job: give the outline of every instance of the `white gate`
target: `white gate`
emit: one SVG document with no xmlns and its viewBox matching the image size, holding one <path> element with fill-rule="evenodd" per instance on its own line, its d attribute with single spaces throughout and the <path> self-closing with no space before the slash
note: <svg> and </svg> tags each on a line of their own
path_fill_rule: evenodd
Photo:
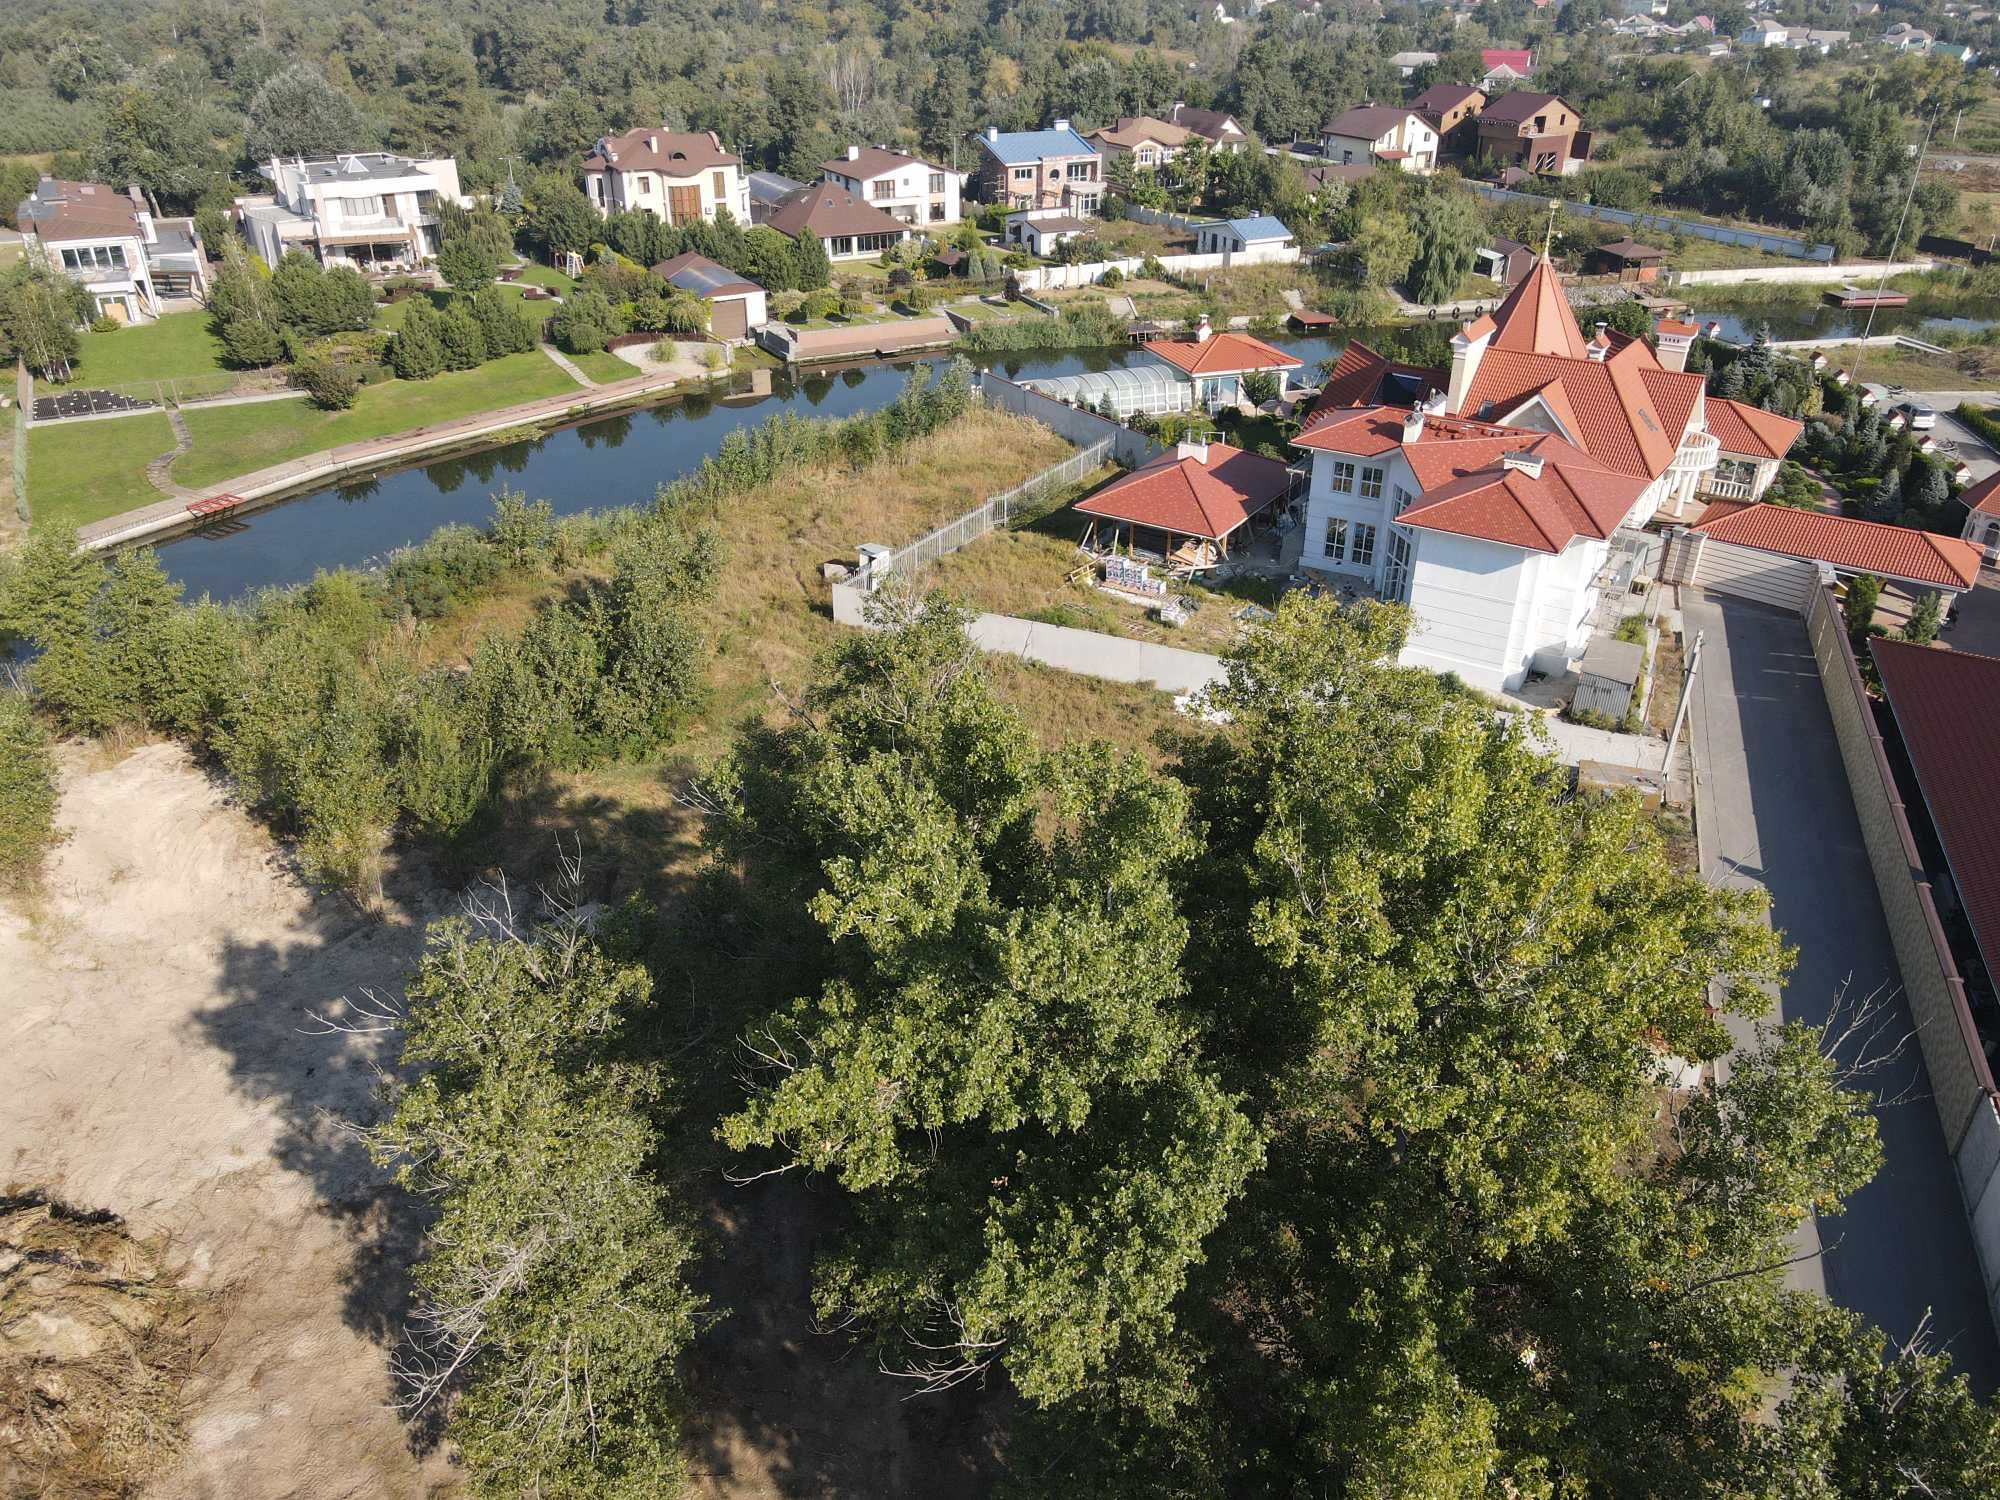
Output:
<svg viewBox="0 0 2000 1500">
<path fill-rule="evenodd" d="M 1819 571 L 1813 563 L 1704 536 L 1700 542 L 1701 550 L 1692 582 L 1697 588 L 1803 613 Z"/>
</svg>

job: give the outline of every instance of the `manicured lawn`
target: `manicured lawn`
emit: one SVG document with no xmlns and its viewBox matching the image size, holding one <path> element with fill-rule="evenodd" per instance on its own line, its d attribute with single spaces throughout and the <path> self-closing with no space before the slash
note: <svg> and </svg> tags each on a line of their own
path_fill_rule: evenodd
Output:
<svg viewBox="0 0 2000 1500">
<path fill-rule="evenodd" d="M 131 383 L 228 374 L 223 368 L 221 342 L 212 332 L 209 314 L 203 310 L 170 314 L 153 323 L 104 333 L 85 332 L 81 336 L 81 351 L 73 366 L 72 388 L 115 387 Z M 37 382 L 37 390 L 49 389 L 44 382 Z"/>
<path fill-rule="evenodd" d="M 565 296 L 574 289 L 576 283 L 570 278 L 550 267 L 529 263 L 524 267 L 518 281 L 556 290 Z"/>
<path fill-rule="evenodd" d="M 77 526 L 165 498 L 146 481 L 143 468 L 153 459 L 173 449 L 175 441 L 168 418 L 162 411 L 115 419 L 72 422 L 30 428 L 28 438 L 30 515 L 35 526 Z"/>
<path fill-rule="evenodd" d="M 192 439 L 192 449 L 175 463 L 174 479 L 196 489 L 264 467 L 351 442 L 386 435 L 579 389 L 572 379 L 539 352 L 508 356 L 474 370 L 441 375 L 424 382 L 391 381 L 363 389 L 352 410 L 329 413 L 301 400 L 186 410 L 183 415 Z"/>
<path fill-rule="evenodd" d="M 556 300 L 527 300 L 518 286 L 500 283 L 502 292 L 528 316 L 538 323 L 544 322 L 562 305 Z M 399 330 L 410 309 L 417 304 L 418 296 L 410 296 L 395 303 L 379 305 L 374 318 L 374 327 L 388 331 Z M 442 311 L 451 305 L 454 294 L 447 290 L 440 289 L 422 293 L 436 310 Z"/>
<path fill-rule="evenodd" d="M 609 351 L 601 351 L 596 353 L 564 356 L 586 373 L 593 382 L 603 384 L 634 378 L 642 373 L 638 367 Z"/>
<path fill-rule="evenodd" d="M 502 289 L 511 298 L 518 303 L 523 311 L 538 322 L 545 322 L 562 304 L 555 300 L 539 300 L 530 301 L 523 296 L 521 288 L 510 284 L 502 283 Z"/>
</svg>

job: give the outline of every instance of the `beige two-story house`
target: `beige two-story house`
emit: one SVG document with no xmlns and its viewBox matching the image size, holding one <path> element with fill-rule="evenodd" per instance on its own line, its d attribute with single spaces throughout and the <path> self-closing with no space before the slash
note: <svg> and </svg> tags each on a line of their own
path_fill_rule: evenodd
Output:
<svg viewBox="0 0 2000 1500">
<path fill-rule="evenodd" d="M 673 132 L 662 129 L 644 128 L 602 138 L 583 162 L 585 192 L 602 215 L 623 210 L 641 210 L 672 225 L 715 219 L 719 209 L 726 209 L 739 225 L 751 223 L 748 190 L 740 158 L 724 149 L 714 132 Z"/>
<path fill-rule="evenodd" d="M 978 139 L 982 158 L 977 176 L 981 199 L 1017 210 L 1063 208 L 1075 214 L 1096 214 L 1104 192 L 1103 157 L 1065 120 L 1056 120 L 1048 130 L 1005 133 L 992 126 Z"/>
</svg>

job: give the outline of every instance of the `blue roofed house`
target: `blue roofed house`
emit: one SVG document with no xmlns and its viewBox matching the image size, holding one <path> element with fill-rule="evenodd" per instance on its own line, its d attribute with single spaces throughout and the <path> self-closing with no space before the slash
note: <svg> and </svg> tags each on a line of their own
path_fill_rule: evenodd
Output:
<svg viewBox="0 0 2000 1500">
<path fill-rule="evenodd" d="M 1296 259 L 1296 246 L 1291 231 L 1276 217 L 1265 214 L 1199 225 L 1196 230 L 1197 254 L 1229 254 L 1233 261 L 1248 263 L 1272 260 Z"/>
<path fill-rule="evenodd" d="M 992 126 L 977 138 L 982 154 L 976 178 L 981 200 L 1015 209 L 1064 209 L 1075 215 L 1096 214 L 1105 189 L 1102 155 L 1064 120 L 1058 119 L 1046 130 L 1003 132 Z"/>
</svg>

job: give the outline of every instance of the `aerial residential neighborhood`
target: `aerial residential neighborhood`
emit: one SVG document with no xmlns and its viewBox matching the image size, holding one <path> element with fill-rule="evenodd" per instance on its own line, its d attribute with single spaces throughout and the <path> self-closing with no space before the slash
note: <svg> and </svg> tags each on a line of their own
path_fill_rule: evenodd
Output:
<svg viewBox="0 0 2000 1500">
<path fill-rule="evenodd" d="M 0 18 L 0 1153 L 0 1490 L 8 1496 L 1002 1497 L 1996 1496 L 2000 1480 L 2000 815 L 2000 13 L 1960 1 L 1682 8 L 1661 0 L 1168 0 L 1156 6 L 712 10 L 451 0 L 396 15 L 355 0 L 17 0 Z"/>
</svg>

